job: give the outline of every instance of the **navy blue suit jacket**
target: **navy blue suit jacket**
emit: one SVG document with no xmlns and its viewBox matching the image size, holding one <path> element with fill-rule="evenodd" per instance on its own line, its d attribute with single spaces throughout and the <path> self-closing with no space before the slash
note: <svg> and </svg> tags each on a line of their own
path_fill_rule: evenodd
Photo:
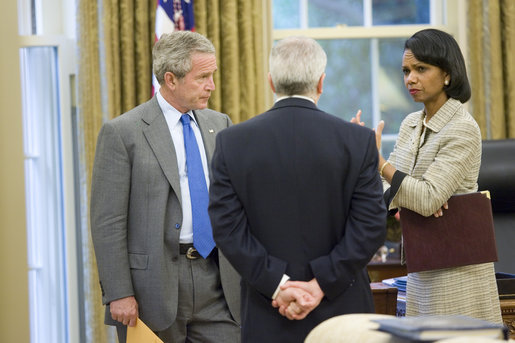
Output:
<svg viewBox="0 0 515 343">
<path fill-rule="evenodd" d="M 212 164 L 209 211 L 216 243 L 242 277 L 242 342 L 301 342 L 313 327 L 324 320 L 337 315 L 348 313 L 373 312 L 373 303 L 366 266 L 375 252 L 384 242 L 386 231 L 386 214 L 381 181 L 377 171 L 378 157 L 374 132 L 367 128 L 347 122 L 320 110 L 310 101 L 298 98 L 287 98 L 276 103 L 272 109 L 247 121 L 223 130 L 217 135 Z M 271 298 L 284 273 L 294 280 L 307 281 L 315 277 L 325 294 L 321 304 L 302 321 L 289 321 L 271 306 Z"/>
</svg>

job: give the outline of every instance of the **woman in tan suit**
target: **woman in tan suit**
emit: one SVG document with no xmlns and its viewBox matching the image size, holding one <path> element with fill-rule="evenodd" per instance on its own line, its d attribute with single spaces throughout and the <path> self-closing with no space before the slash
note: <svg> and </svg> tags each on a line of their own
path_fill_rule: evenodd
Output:
<svg viewBox="0 0 515 343">
<path fill-rule="evenodd" d="M 380 154 L 378 168 L 385 186 L 385 198 L 390 211 L 403 207 L 408 208 L 424 216 L 441 216 L 447 207 L 447 200 L 455 194 L 476 192 L 478 188 L 477 182 L 481 159 L 481 136 L 479 126 L 462 104 L 469 100 L 471 93 L 462 54 L 454 38 L 445 32 L 433 29 L 426 29 L 416 33 L 405 42 L 402 64 L 405 85 L 414 101 L 424 103 L 423 110 L 409 114 L 402 122 L 395 148 L 386 161 Z M 408 273 L 406 314 L 410 316 L 444 314 L 457 314 L 466 315 L 498 323 L 502 322 L 493 262 L 459 267 L 412 273 Z M 379 149 L 381 142 L 381 134 L 385 123 L 381 122 L 376 129 L 376 138 Z M 351 121 L 363 125 L 358 116 Z"/>
</svg>

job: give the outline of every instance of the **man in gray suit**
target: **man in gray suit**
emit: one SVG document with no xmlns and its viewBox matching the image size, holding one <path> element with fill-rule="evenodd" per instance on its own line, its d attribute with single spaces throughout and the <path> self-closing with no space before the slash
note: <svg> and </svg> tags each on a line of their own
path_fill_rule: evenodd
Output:
<svg viewBox="0 0 515 343">
<path fill-rule="evenodd" d="M 209 162 L 213 153 L 216 133 L 231 125 L 230 117 L 206 108 L 211 92 L 215 89 L 213 75 L 217 68 L 214 48 L 211 42 L 200 34 L 188 31 L 178 31 L 162 36 L 153 49 L 153 69 L 161 88 L 151 100 L 104 124 L 99 134 L 92 178 L 91 203 L 91 230 L 96 255 L 103 302 L 106 306 L 105 324 L 117 326 L 119 342 L 125 342 L 127 325 L 134 326 L 139 317 L 166 342 L 240 342 L 239 315 L 239 276 L 220 252 L 211 245 L 211 229 L 207 215 L 207 188 L 209 177 Z M 192 151 L 196 151 L 197 169 L 194 163 Z M 206 231 L 209 237 L 202 237 L 198 230 Z M 200 238 L 206 239 L 206 244 L 198 243 Z M 192 176 L 194 168 L 198 173 Z"/>
</svg>

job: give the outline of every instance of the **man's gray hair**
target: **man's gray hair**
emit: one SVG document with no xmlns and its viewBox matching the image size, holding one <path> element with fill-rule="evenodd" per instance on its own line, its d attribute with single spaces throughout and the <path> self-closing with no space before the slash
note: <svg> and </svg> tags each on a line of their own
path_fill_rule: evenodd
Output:
<svg viewBox="0 0 515 343">
<path fill-rule="evenodd" d="M 198 33 L 190 31 L 173 31 L 175 32 L 163 34 L 155 44 L 152 51 L 153 65 L 153 72 L 159 84 L 163 84 L 165 72 L 171 72 L 179 79 L 183 78 L 192 68 L 191 58 L 193 53 L 202 53 L 215 54 L 215 49 L 212 43 L 205 37 Z"/>
<path fill-rule="evenodd" d="M 307 95 L 316 94 L 318 82 L 325 70 L 327 62 L 327 57 L 325 52 L 321 46 L 312 38 L 297 36 L 285 38 L 277 42 L 271 50 L 269 62 L 270 72 L 273 84 L 275 88 L 276 94 L 285 95 Z"/>
</svg>

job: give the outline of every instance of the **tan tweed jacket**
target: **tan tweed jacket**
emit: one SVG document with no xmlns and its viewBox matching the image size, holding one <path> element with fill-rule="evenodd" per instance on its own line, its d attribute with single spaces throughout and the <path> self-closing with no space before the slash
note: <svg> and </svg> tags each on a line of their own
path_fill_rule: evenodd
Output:
<svg viewBox="0 0 515 343">
<path fill-rule="evenodd" d="M 420 111 L 409 114 L 402 122 L 396 145 L 388 160 L 398 170 L 408 174 L 404 179 L 397 193 L 390 204 L 390 209 L 404 207 L 426 216 L 432 215 L 438 209 L 454 194 L 477 192 L 477 181 L 481 159 L 481 136 L 479 127 L 471 115 L 467 112 L 459 101 L 451 98 L 437 112 L 425 126 L 423 122 L 424 112 Z M 385 181 L 385 187 L 390 186 Z"/>
<path fill-rule="evenodd" d="M 446 202 L 451 195 L 477 191 L 477 181 L 481 159 L 481 138 L 479 126 L 458 100 L 449 99 L 431 119 L 424 126 L 422 111 L 410 114 L 403 120 L 395 148 L 388 161 L 399 170 L 407 174 L 390 204 L 390 209 L 401 207 L 408 208 L 429 217 Z M 502 322 L 493 263 L 473 265 L 408 274 L 406 301 L 406 316 L 412 316 L 443 314 L 466 315 L 498 323 Z"/>
</svg>

